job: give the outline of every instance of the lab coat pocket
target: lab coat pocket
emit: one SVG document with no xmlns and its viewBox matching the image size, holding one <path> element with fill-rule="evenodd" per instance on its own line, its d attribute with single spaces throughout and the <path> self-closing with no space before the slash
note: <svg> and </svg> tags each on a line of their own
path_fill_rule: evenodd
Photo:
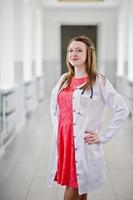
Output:
<svg viewBox="0 0 133 200">
<path fill-rule="evenodd" d="M 88 161 L 92 161 L 96 160 L 101 157 L 100 144 L 99 143 L 89 144 L 85 143 L 86 153 Z"/>
<path fill-rule="evenodd" d="M 90 144 L 90 148 L 93 152 L 93 159 L 96 159 L 100 157 L 101 156 L 100 143 L 95 143 L 91 145 Z"/>
<path fill-rule="evenodd" d="M 99 143 L 95 143 L 91 144 L 85 143 L 86 152 L 87 158 L 89 161 L 93 161 L 101 157 L 101 144 Z M 86 130 L 89 130 L 95 133 L 97 133 L 97 129 L 95 129 L 90 126 L 88 127 L 90 128 L 86 127 Z"/>
<path fill-rule="evenodd" d="M 81 94 L 80 97 L 80 102 L 79 100 L 80 106 L 80 111 L 81 111 L 83 115 L 85 115 L 87 110 L 86 110 L 90 101 L 92 101 L 92 99 L 90 97 L 89 92 L 88 94 L 84 93 L 85 94 Z"/>
<path fill-rule="evenodd" d="M 100 97 L 99 92 L 95 91 L 94 92 L 91 99 L 91 91 L 86 91 L 88 92 L 84 92 L 83 95 L 81 92 L 80 97 L 80 105 L 81 111 L 82 109 L 84 113 L 88 112 L 88 108 L 90 111 L 90 107 L 94 109 L 94 110 L 98 108 L 97 107 L 99 104 Z"/>
</svg>

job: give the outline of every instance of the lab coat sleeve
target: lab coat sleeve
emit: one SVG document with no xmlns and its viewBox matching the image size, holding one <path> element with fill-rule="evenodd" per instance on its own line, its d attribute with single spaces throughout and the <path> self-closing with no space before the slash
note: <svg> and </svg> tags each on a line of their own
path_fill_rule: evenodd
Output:
<svg viewBox="0 0 133 200">
<path fill-rule="evenodd" d="M 52 125 L 56 124 L 55 123 L 55 121 L 58 115 L 57 99 L 57 94 L 60 86 L 62 82 L 66 75 L 66 73 L 65 73 L 61 75 L 58 81 L 52 90 L 51 95 L 50 106 L 50 110 Z"/>
<path fill-rule="evenodd" d="M 50 104 L 50 108 L 51 120 L 53 126 L 55 121 L 55 120 L 57 116 L 57 108 L 56 97 L 56 93 L 57 85 L 52 89 L 51 96 Z"/>
<path fill-rule="evenodd" d="M 127 106 L 123 98 L 114 88 L 107 78 L 105 78 L 105 81 L 102 81 L 101 86 L 102 95 L 104 100 L 108 107 L 109 106 L 112 110 L 113 112 L 112 117 L 107 128 L 100 134 L 100 137 L 101 143 L 105 143 L 111 140 L 114 135 L 119 129 L 122 125 L 123 123 L 126 119 L 129 113 L 128 107 Z"/>
</svg>

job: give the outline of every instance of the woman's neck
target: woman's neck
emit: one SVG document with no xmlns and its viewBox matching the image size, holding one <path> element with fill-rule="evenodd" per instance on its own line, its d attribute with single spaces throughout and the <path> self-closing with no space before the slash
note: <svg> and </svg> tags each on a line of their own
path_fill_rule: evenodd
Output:
<svg viewBox="0 0 133 200">
<path fill-rule="evenodd" d="M 83 69 L 79 69 L 75 68 L 75 77 L 78 77 L 76 78 L 81 77 L 87 76 L 87 74 L 85 70 Z"/>
</svg>

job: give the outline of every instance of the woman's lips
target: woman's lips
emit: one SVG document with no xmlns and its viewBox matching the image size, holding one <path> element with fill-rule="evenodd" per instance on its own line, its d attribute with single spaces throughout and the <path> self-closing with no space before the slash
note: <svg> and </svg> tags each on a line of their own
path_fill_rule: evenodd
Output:
<svg viewBox="0 0 133 200">
<path fill-rule="evenodd" d="M 78 60 L 78 58 L 71 58 L 72 61 L 74 61 Z"/>
</svg>

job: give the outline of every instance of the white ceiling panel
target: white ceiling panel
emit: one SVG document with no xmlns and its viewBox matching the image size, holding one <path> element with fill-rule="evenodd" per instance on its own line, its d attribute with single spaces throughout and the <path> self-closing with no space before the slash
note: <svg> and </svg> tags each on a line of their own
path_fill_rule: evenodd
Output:
<svg viewBox="0 0 133 200">
<path fill-rule="evenodd" d="M 57 0 L 60 2 L 82 2 L 80 3 L 85 2 L 103 2 L 105 0 Z"/>
</svg>

